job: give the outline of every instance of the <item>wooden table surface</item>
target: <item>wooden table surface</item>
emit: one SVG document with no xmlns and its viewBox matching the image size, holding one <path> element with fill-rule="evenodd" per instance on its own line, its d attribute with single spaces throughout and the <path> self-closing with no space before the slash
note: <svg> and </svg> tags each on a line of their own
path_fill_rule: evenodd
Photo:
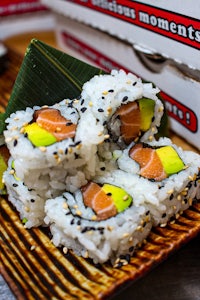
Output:
<svg viewBox="0 0 200 300">
<path fill-rule="evenodd" d="M 117 300 L 124 299 L 153 300 L 200 300 L 200 236 L 198 236 L 180 250 L 169 258 L 146 276 L 133 284 L 127 289 L 119 294 L 120 295 L 114 298 Z M 59 48 L 56 44 L 54 33 L 50 32 L 41 32 L 39 33 L 25 34 L 13 37 L 6 40 L 6 45 L 22 54 L 24 54 L 29 43 L 32 38 L 37 38 L 55 47 Z M 183 147 L 182 149 L 198 151 L 198 150 L 176 135 L 172 133 L 171 137 L 175 143 Z M 7 293 L 6 300 L 13 299 L 13 298 L 8 290 Z"/>
</svg>

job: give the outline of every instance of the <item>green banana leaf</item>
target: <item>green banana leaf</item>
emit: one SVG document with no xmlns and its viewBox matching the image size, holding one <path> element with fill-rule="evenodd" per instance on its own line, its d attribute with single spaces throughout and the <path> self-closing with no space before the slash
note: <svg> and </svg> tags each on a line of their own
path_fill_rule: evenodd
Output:
<svg viewBox="0 0 200 300">
<path fill-rule="evenodd" d="M 0 113 L 0 145 L 4 143 L 3 136 L 3 131 L 6 127 L 5 120 L 10 114 L 18 110 L 23 110 L 27 107 L 32 107 L 35 105 L 52 105 L 66 98 L 73 99 L 80 95 L 82 89 L 82 85 L 96 74 L 103 74 L 107 73 L 100 69 L 90 65 L 52 47 L 36 39 L 32 39 L 27 49 L 21 66 L 12 91 L 5 113 Z M 158 136 L 167 136 L 167 129 L 167 116 L 165 111 L 159 131 Z"/>
<path fill-rule="evenodd" d="M 18 110 L 23 110 L 27 107 L 32 107 L 35 105 L 41 106 L 46 104 L 51 105 L 66 98 L 70 98 L 72 99 L 78 96 L 81 92 L 82 85 L 92 77 L 97 74 L 105 73 L 104 71 L 79 60 L 48 45 L 34 38 L 30 43 L 27 49 L 10 97 L 5 113 L 0 113 L 0 136 L 5 128 L 5 119 L 12 113 Z"/>
</svg>

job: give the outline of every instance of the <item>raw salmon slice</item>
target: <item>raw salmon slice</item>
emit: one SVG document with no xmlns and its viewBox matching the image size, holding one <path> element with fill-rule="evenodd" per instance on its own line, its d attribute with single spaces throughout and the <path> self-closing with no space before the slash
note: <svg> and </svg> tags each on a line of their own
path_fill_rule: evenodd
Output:
<svg viewBox="0 0 200 300">
<path fill-rule="evenodd" d="M 133 146 L 129 151 L 129 156 L 137 162 L 140 166 L 140 175 L 146 178 L 155 180 L 156 181 L 160 181 L 166 178 L 167 176 L 166 172 L 165 172 L 161 161 L 155 150 L 149 147 L 144 147 L 144 145 L 140 143 Z"/>
<path fill-rule="evenodd" d="M 106 194 L 98 184 L 94 182 L 89 182 L 89 183 L 82 187 L 81 189 L 83 196 L 83 200 L 85 205 L 93 209 L 97 216 L 98 220 L 104 220 L 116 215 L 117 214 L 117 210 L 114 204 L 114 202 L 111 196 Z"/>
<path fill-rule="evenodd" d="M 132 102 L 123 105 L 116 111 L 116 115 L 119 116 L 121 123 L 120 129 L 121 133 L 121 135 L 125 143 L 128 144 L 134 140 L 139 135 L 140 131 L 141 122 L 140 111 L 139 106 L 137 102 Z"/>
<path fill-rule="evenodd" d="M 52 108 L 43 108 L 34 112 L 34 119 L 40 127 L 41 127 L 56 137 L 57 141 L 59 141 L 63 140 L 67 138 L 72 138 L 75 136 L 76 128 L 76 124 L 74 124 L 69 120 L 62 116 L 59 110 Z"/>
</svg>

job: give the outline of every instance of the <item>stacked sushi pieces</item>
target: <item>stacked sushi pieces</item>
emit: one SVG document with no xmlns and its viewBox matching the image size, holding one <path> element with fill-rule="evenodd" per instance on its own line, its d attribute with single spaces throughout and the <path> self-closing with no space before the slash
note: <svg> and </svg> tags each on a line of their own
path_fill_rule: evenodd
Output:
<svg viewBox="0 0 200 300">
<path fill-rule="evenodd" d="M 7 128 L 4 133 L 6 143 L 11 155 L 8 167 L 3 178 L 7 188 L 9 199 L 19 212 L 22 220 L 27 228 L 42 225 L 49 226 L 54 244 L 72 250 L 79 255 L 90 258 L 96 263 L 103 263 L 110 260 L 115 267 L 128 263 L 134 251 L 145 239 L 153 226 L 159 225 L 164 226 L 171 218 L 175 217 L 190 206 L 195 199 L 200 199 L 200 156 L 194 152 L 185 151 L 173 144 L 169 138 L 155 139 L 163 114 L 163 105 L 157 96 L 159 90 L 150 83 L 144 83 L 133 74 L 114 70 L 108 75 L 97 75 L 83 85 L 82 93 L 78 99 L 66 99 L 52 106 L 28 108 L 24 111 L 18 111 L 14 113 L 6 120 Z"/>
</svg>

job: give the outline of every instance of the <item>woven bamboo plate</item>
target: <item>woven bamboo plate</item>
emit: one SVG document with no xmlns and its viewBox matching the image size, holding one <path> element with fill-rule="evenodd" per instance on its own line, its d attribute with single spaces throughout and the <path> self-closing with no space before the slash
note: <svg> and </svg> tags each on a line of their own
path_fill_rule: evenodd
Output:
<svg viewBox="0 0 200 300">
<path fill-rule="evenodd" d="M 169 256 L 200 233 L 200 203 L 194 204 L 179 217 L 174 223 L 170 223 L 164 228 L 158 227 L 154 228 L 141 248 L 136 251 L 129 264 L 120 268 L 112 268 L 109 264 L 97 265 L 92 264 L 91 261 L 77 256 L 70 251 L 64 253 L 60 248 L 55 248 L 50 239 L 48 229 L 43 228 L 25 229 L 19 218 L 18 214 L 6 197 L 0 197 L 0 207 L 1 213 L 0 217 L 1 235 L 0 245 L 1 249 L 1 261 L 0 270 L 2 275 L 10 287 L 17 299 L 88 299 L 108 299 L 112 297 L 120 290 L 128 286 L 140 278 L 146 275 L 150 270 L 163 261 Z M 9 71 L 5 72 L 0 78 L 0 110 L 4 109 L 7 102 L 13 85 L 21 63 L 21 59 L 16 54 L 11 52 L 9 55 L 10 61 Z"/>
</svg>

